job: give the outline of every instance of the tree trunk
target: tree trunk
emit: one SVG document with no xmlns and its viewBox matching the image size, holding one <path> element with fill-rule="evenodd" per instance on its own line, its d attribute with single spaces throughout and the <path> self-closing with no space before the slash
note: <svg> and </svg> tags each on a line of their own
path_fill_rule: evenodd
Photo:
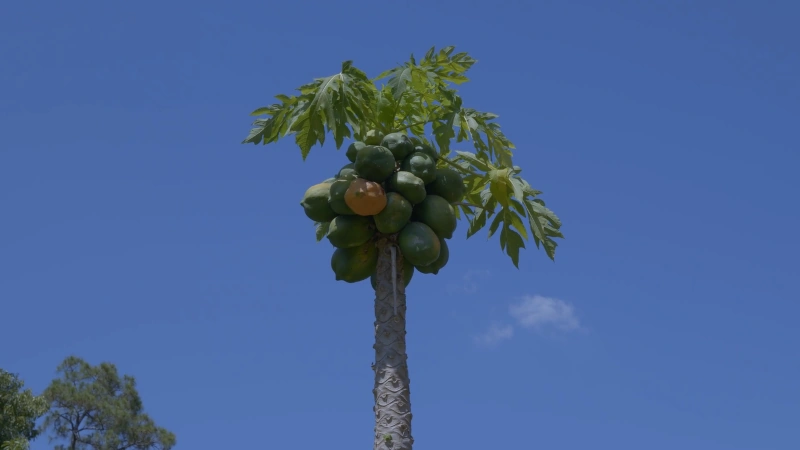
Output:
<svg viewBox="0 0 800 450">
<path fill-rule="evenodd" d="M 413 443 L 411 431 L 410 391 L 405 340 L 406 330 L 406 302 L 403 272 L 402 255 L 393 240 L 383 239 L 377 243 L 379 253 L 376 271 L 375 328 L 375 362 L 373 368 L 375 372 L 375 380 L 373 392 L 375 400 L 374 412 L 375 420 L 374 450 L 411 450 Z M 395 246 L 396 298 L 393 294 L 391 246 Z"/>
</svg>

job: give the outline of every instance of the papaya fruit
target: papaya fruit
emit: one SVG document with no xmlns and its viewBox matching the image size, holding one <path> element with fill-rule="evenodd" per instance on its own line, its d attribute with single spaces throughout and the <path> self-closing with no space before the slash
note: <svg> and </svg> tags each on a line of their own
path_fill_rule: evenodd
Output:
<svg viewBox="0 0 800 450">
<path fill-rule="evenodd" d="M 303 208 L 305 213 L 309 219 L 318 222 L 326 222 L 330 221 L 337 216 L 329 204 L 329 200 L 331 183 L 319 183 L 307 189 L 300 203 Z"/>
<path fill-rule="evenodd" d="M 436 177 L 434 181 L 426 186 L 426 192 L 430 195 L 436 195 L 442 197 L 450 203 L 460 202 L 464 197 L 466 189 L 462 178 L 459 172 L 452 168 L 448 167 L 436 168 Z"/>
<path fill-rule="evenodd" d="M 344 198 L 347 190 L 352 182 L 351 180 L 341 179 L 333 182 L 330 187 L 329 204 L 332 210 L 339 215 L 354 215 L 355 213 L 347 205 Z"/>
<path fill-rule="evenodd" d="M 420 152 L 428 155 L 436 161 L 438 158 L 438 156 L 435 150 L 429 145 L 424 143 L 420 143 L 420 144 L 415 146 L 413 150 L 415 152 Z"/>
<path fill-rule="evenodd" d="M 349 145 L 347 149 L 346 154 L 347 159 L 354 163 L 356 157 L 357 151 L 364 147 L 366 144 L 360 141 L 355 141 Z"/>
<path fill-rule="evenodd" d="M 403 260 L 402 268 L 403 272 L 404 287 L 407 287 L 413 277 L 415 271 L 415 267 L 410 263 L 404 259 Z M 373 272 L 370 277 L 370 282 L 373 289 L 377 290 L 377 273 Z M 399 267 L 397 270 L 400 271 Z"/>
<path fill-rule="evenodd" d="M 375 230 L 372 218 L 367 216 L 349 215 L 343 215 L 335 217 L 330 223 L 327 238 L 334 247 L 341 248 L 348 248 L 360 246 L 372 238 L 375 233 Z"/>
<path fill-rule="evenodd" d="M 373 129 L 368 131 L 365 137 L 364 141 L 366 145 L 380 145 L 385 135 L 378 130 Z"/>
<path fill-rule="evenodd" d="M 356 214 L 362 216 L 371 216 L 379 213 L 386 207 L 387 201 L 385 192 L 381 184 L 361 178 L 355 178 L 350 184 L 344 196 L 345 204 Z"/>
<path fill-rule="evenodd" d="M 415 268 L 421 273 L 428 274 L 432 274 L 436 275 L 447 263 L 449 260 L 449 249 L 446 240 L 440 237 L 439 239 L 441 248 L 439 256 L 434 262 L 428 265 L 424 266 L 419 266 Z"/>
<path fill-rule="evenodd" d="M 395 171 L 395 160 L 393 155 L 386 147 L 368 145 L 358 150 L 354 166 L 355 170 L 362 178 L 379 183 L 383 182 Z"/>
<path fill-rule="evenodd" d="M 350 163 L 342 167 L 335 178 L 339 179 L 350 180 L 357 178 L 357 173 L 354 167 L 354 163 Z"/>
<path fill-rule="evenodd" d="M 421 179 L 426 185 L 434 181 L 436 176 L 436 164 L 433 158 L 427 154 L 422 152 L 413 152 L 405 159 L 403 161 L 401 165 L 401 170 L 409 172 Z"/>
<path fill-rule="evenodd" d="M 426 188 L 424 182 L 419 178 L 409 172 L 400 170 L 394 173 L 390 177 L 386 182 L 387 190 L 401 194 L 405 198 L 413 205 L 417 204 L 423 201 L 426 196 Z"/>
<path fill-rule="evenodd" d="M 412 204 L 400 194 L 395 192 L 386 193 L 387 203 L 384 209 L 373 217 L 375 225 L 378 231 L 385 234 L 391 234 L 399 232 L 409 221 L 412 215 Z"/>
<path fill-rule="evenodd" d="M 335 275 L 336 281 L 344 281 L 350 283 L 355 283 L 369 278 L 376 268 L 378 257 L 378 252 L 376 247 L 373 242 L 367 242 L 360 246 L 343 249 L 337 248 L 333 253 L 331 259 L 331 267 Z"/>
<path fill-rule="evenodd" d="M 404 259 L 415 266 L 426 266 L 435 262 L 438 258 L 441 250 L 441 246 L 439 238 L 433 230 L 426 224 L 419 222 L 410 222 L 401 230 L 398 236 L 398 245 L 403 255 Z"/>
<path fill-rule="evenodd" d="M 412 220 L 426 224 L 439 236 L 446 239 L 451 239 L 457 226 L 457 219 L 453 207 L 444 198 L 434 195 L 427 195 L 424 201 L 415 206 L 413 211 Z"/>
<path fill-rule="evenodd" d="M 414 146 L 408 136 L 402 133 L 397 132 L 385 135 L 380 145 L 390 150 L 396 161 L 402 161 L 414 150 Z"/>
</svg>

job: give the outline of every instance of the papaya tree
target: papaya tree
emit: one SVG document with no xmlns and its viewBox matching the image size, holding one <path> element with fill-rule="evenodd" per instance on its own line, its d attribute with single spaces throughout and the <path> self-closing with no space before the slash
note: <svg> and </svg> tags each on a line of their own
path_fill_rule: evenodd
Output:
<svg viewBox="0 0 800 450">
<path fill-rule="evenodd" d="M 317 241 L 327 238 L 335 249 L 330 263 L 337 280 L 353 283 L 370 279 L 375 290 L 374 449 L 410 450 L 412 446 L 410 395 L 405 341 L 406 329 L 406 287 L 414 273 L 437 274 L 449 260 L 448 242 L 460 221 L 465 223 L 467 239 L 488 225 L 488 238 L 498 234 L 500 247 L 518 269 L 520 251 L 530 239 L 553 260 L 562 224 L 531 185 L 520 175 L 523 170 L 512 161 L 514 147 L 495 120 L 498 115 L 465 107 L 455 87 L 469 80 L 464 74 L 477 61 L 465 53 L 454 53 L 454 46 L 438 50 L 432 48 L 418 61 L 414 58 L 371 79 L 348 60 L 342 63 L 340 72 L 300 86 L 294 95 L 276 95 L 277 102 L 250 113 L 258 118 L 243 143 L 270 144 L 292 134 L 304 161 L 314 145 L 323 145 L 330 134 L 338 151 L 349 140 L 346 155 L 349 162 L 332 177 L 308 188 L 301 203 L 306 215 L 315 223 Z M 453 147 L 468 141 L 472 143 L 473 151 L 459 150 Z"/>
</svg>

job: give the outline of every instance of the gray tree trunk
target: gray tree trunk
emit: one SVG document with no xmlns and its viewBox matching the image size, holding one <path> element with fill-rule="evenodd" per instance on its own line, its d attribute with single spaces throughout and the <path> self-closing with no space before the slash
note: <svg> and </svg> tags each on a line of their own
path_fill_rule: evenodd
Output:
<svg viewBox="0 0 800 450">
<path fill-rule="evenodd" d="M 375 379 L 373 392 L 375 400 L 374 412 L 375 420 L 374 450 L 411 450 L 413 443 L 411 432 L 411 420 L 409 380 L 405 340 L 406 330 L 406 302 L 403 272 L 402 255 L 392 240 L 384 239 L 377 243 L 379 253 L 376 272 L 375 327 L 375 361 L 374 365 Z M 396 262 L 396 303 L 393 295 L 391 246 L 395 245 Z"/>
</svg>

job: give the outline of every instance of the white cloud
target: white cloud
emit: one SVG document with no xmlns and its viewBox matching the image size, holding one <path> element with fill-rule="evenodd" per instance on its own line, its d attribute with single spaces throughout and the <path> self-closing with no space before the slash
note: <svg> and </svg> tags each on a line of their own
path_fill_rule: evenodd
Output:
<svg viewBox="0 0 800 450">
<path fill-rule="evenodd" d="M 478 281 L 486 280 L 491 273 L 487 270 L 469 270 L 463 275 L 461 283 L 448 285 L 447 290 L 450 295 L 457 292 L 461 293 L 472 294 L 478 291 Z"/>
<path fill-rule="evenodd" d="M 576 316 L 572 305 L 568 303 L 558 299 L 536 295 L 532 296 L 526 296 L 518 303 L 510 306 L 509 311 L 511 316 L 518 321 L 519 325 L 523 327 L 539 329 L 547 325 L 551 325 L 563 331 L 573 331 L 581 328 L 579 320 Z"/>
<path fill-rule="evenodd" d="M 495 322 L 493 322 L 485 333 L 475 337 L 476 343 L 488 346 L 494 345 L 503 340 L 510 339 L 513 335 L 513 326 L 509 324 L 505 325 Z"/>
</svg>

